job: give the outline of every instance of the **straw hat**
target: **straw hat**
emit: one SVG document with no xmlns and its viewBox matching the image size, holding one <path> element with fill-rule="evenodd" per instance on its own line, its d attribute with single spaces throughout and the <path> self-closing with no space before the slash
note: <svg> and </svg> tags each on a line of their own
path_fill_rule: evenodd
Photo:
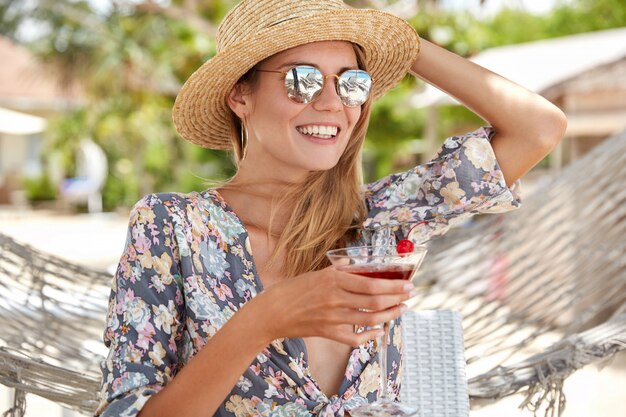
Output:
<svg viewBox="0 0 626 417">
<path fill-rule="evenodd" d="M 367 9 L 353 9 L 339 0 L 243 0 L 224 18 L 217 31 L 217 54 L 193 73 L 183 86 L 177 97 L 173 111 L 173 120 L 177 130 L 186 140 L 204 147 L 214 149 L 231 149 L 231 137 L 236 131 L 227 102 L 227 96 L 239 78 L 257 63 L 277 53 L 296 46 L 316 41 L 343 40 L 352 42 L 361 46 L 365 52 L 369 72 L 374 80 L 372 95 L 374 99 L 378 98 L 398 83 L 408 70 L 419 54 L 419 38 L 416 32 L 406 21 L 389 13 Z"/>
</svg>

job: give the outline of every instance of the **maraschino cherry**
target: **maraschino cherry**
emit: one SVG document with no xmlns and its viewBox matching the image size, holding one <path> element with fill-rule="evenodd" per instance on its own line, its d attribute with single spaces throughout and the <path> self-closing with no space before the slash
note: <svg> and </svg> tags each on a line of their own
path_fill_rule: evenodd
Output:
<svg viewBox="0 0 626 417">
<path fill-rule="evenodd" d="M 413 252 L 414 248 L 414 243 L 407 239 L 401 239 L 397 244 L 397 253 L 400 254 L 405 254 Z"/>
<path fill-rule="evenodd" d="M 414 248 L 414 246 L 413 242 L 407 239 L 402 239 L 397 243 L 397 247 L 396 249 L 398 254 L 405 254 L 413 252 Z M 411 227 L 411 228 L 407 234 L 407 238 L 410 234 L 415 227 L 427 223 L 426 221 L 422 221 Z"/>
</svg>

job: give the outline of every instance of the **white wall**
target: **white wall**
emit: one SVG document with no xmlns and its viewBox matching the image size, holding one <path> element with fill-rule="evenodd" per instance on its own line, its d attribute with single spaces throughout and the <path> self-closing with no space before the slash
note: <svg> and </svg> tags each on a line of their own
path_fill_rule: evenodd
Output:
<svg viewBox="0 0 626 417">
<path fill-rule="evenodd" d="M 40 135 L 26 135 L 28 136 L 3 134 L 0 133 L 0 179 L 6 174 L 12 172 L 16 172 L 33 176 L 41 173 L 41 164 L 39 158 L 41 148 L 42 140 Z"/>
<path fill-rule="evenodd" d="M 25 417 L 82 417 L 81 415 L 70 410 L 64 409 L 56 404 L 41 397 L 30 394 L 26 395 L 26 413 Z M 14 391 L 0 384 L 0 415 L 12 406 Z"/>
</svg>

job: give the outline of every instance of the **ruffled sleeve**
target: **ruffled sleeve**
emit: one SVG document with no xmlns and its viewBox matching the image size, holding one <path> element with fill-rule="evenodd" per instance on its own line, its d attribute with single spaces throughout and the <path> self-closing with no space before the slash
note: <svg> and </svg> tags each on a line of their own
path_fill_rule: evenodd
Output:
<svg viewBox="0 0 626 417">
<path fill-rule="evenodd" d="M 103 375 L 101 397 L 96 416 L 136 416 L 149 398 L 169 382 L 177 372 L 184 314 L 181 275 L 179 267 L 179 257 L 174 230 L 166 208 L 157 195 L 150 195 L 141 200 L 132 210 L 125 249 L 118 266 L 111 292 L 104 340 L 109 349 L 108 357 L 100 364 Z"/>
<path fill-rule="evenodd" d="M 444 233 L 449 227 L 452 220 L 459 220 L 477 213 L 498 213 L 516 209 L 521 205 L 519 180 L 508 188 L 490 142 L 495 132 L 492 127 L 484 127 L 465 135 L 448 138 L 435 158 L 426 164 L 420 165 L 406 172 L 391 175 L 365 186 L 364 192 L 369 211 L 363 226 L 367 230 L 371 230 L 422 223 L 419 240 L 426 240 L 432 236 Z"/>
</svg>

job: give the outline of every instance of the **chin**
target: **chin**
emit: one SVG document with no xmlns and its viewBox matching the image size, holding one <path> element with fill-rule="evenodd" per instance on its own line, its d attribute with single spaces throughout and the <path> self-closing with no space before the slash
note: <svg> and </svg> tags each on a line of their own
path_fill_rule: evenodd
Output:
<svg viewBox="0 0 626 417">
<path fill-rule="evenodd" d="M 336 149 L 334 152 L 315 152 L 307 153 L 306 156 L 299 158 L 301 162 L 303 167 L 309 171 L 326 171 L 331 169 L 335 167 L 339 162 L 343 153 L 339 154 Z"/>
<path fill-rule="evenodd" d="M 337 165 L 338 161 L 339 160 L 334 160 L 336 161 L 330 161 L 326 163 L 320 163 L 320 161 L 316 161 L 318 162 L 314 164 L 309 163 L 312 161 L 307 161 L 309 162 L 304 168 L 309 171 L 312 172 L 323 171 L 327 171 L 333 168 Z"/>
</svg>

